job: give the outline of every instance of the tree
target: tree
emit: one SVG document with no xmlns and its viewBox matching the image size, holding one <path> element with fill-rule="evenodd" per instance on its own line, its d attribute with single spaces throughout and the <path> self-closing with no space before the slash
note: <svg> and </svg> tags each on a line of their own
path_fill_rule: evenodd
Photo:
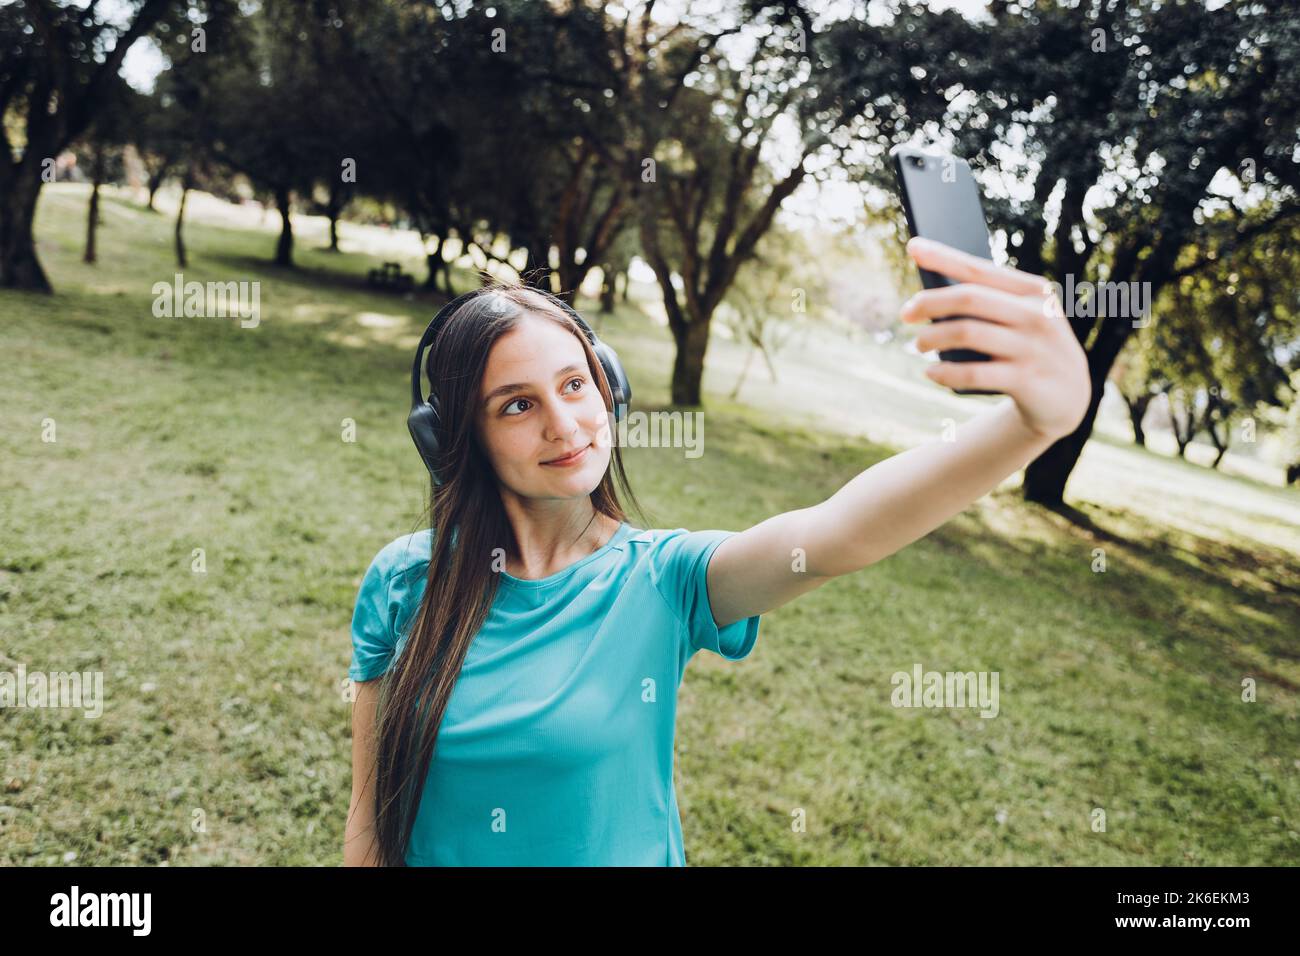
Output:
<svg viewBox="0 0 1300 956">
<path fill-rule="evenodd" d="M 619 232 L 606 250 L 604 258 L 600 263 L 602 274 L 602 282 L 600 294 L 600 316 L 612 313 L 621 290 L 621 301 L 627 302 L 628 297 L 629 275 L 632 260 L 638 250 L 636 232 L 635 228 L 624 228 Z"/>
<path fill-rule="evenodd" d="M 215 161 L 250 178 L 255 188 L 269 192 L 282 222 L 274 257 L 275 265 L 293 267 L 292 203 L 295 193 L 308 196 L 322 168 L 319 127 L 312 124 L 308 111 L 298 107 L 316 97 L 325 65 L 319 61 L 311 44 L 303 42 L 305 9 L 286 0 L 268 0 L 255 14 L 240 18 L 234 26 L 209 43 L 215 49 L 204 56 L 219 59 L 221 69 L 207 69 L 202 90 L 204 149 Z"/>
<path fill-rule="evenodd" d="M 83 261 L 90 264 L 97 261 L 97 231 L 100 224 L 100 189 L 107 178 L 119 176 L 121 166 L 121 150 L 128 140 L 131 120 L 138 114 L 137 95 L 120 77 L 114 77 L 106 95 L 89 130 L 79 145 L 89 154 L 92 184 L 92 189 L 88 206 L 86 238 Z"/>
<path fill-rule="evenodd" d="M 195 10 L 161 22 L 157 28 L 162 41 L 161 50 L 169 65 L 157 78 L 151 95 L 137 97 L 135 132 L 140 153 L 149 155 L 149 206 L 153 209 L 156 192 L 167 174 L 178 179 L 181 190 L 174 226 L 174 246 L 177 263 L 182 269 L 189 264 L 184 238 L 185 215 L 190 191 L 199 188 L 215 191 L 227 185 L 212 159 L 209 138 L 214 128 L 209 118 L 213 111 L 217 76 L 230 66 L 221 60 L 221 49 L 233 39 L 242 22 L 239 10 L 225 4 L 210 3 L 207 18 L 201 20 Z"/>
<path fill-rule="evenodd" d="M 1157 396 L 1167 391 L 1173 384 L 1161 379 L 1152 366 L 1154 360 L 1151 354 L 1150 336 L 1134 336 L 1118 357 L 1110 375 L 1120 397 L 1125 403 L 1134 433 L 1134 442 L 1139 447 L 1146 447 L 1145 418 L 1150 406 Z"/>
<path fill-rule="evenodd" d="M 1231 2 L 1212 10 L 1203 3 L 1180 3 L 1177 17 L 1155 1 L 1069 8 L 1046 2 L 994 3 L 992 24 L 976 28 L 968 46 L 940 46 L 921 28 L 920 47 L 934 53 L 927 67 L 934 88 L 962 87 L 945 125 L 975 167 L 1025 181 L 1031 198 L 1011 199 L 987 176 L 986 199 L 994 227 L 1009 239 L 1008 252 L 1018 267 L 1065 281 L 1098 280 L 1125 284 L 1155 303 L 1165 287 L 1210 265 L 1207 248 L 1250 244 L 1300 213 L 1300 167 L 1293 156 L 1300 116 L 1300 21 L 1279 6 Z M 1065 485 L 1092 428 L 1107 374 L 1135 327 L 1137 315 L 1076 314 L 1070 322 L 1086 349 L 1093 382 L 1092 402 L 1081 426 L 1026 467 L 1025 498 L 1056 507 L 1062 503 Z M 1027 160 L 1017 167 L 1003 144 L 1015 141 Z M 1271 210 L 1267 218 L 1249 215 L 1267 199 Z M 1225 199 L 1224 183 L 1238 185 L 1238 198 Z M 1207 215 L 1226 201 L 1228 216 Z M 1168 316 L 1172 323 L 1192 316 L 1185 312 Z"/>
<path fill-rule="evenodd" d="M 655 274 L 676 345 L 671 398 L 677 404 L 698 405 L 711 320 L 744 263 L 751 259 L 783 203 L 808 179 L 825 179 L 837 170 L 866 180 L 870 168 L 884 169 L 876 154 L 848 158 L 853 142 L 892 142 L 908 119 L 921 121 L 942 115 L 946 102 L 940 92 L 920 91 L 911 73 L 903 22 L 879 26 L 858 9 L 835 21 L 823 13 L 814 18 L 811 4 L 749 2 L 706 25 L 685 17 L 668 24 L 653 20 L 653 1 L 611 23 L 621 39 L 615 58 L 594 59 L 619 103 L 620 136 L 608 142 L 599 127 L 582 132 L 596 142 L 604 159 L 627 177 L 632 185 L 643 254 Z M 776 128 L 789 129 L 787 155 L 776 156 Z M 951 13 L 941 19 L 955 30 L 971 30 L 961 17 Z"/>
<path fill-rule="evenodd" d="M 900 6 L 887 23 L 875 27 L 862 11 L 854 42 L 831 43 L 841 96 L 871 91 L 862 114 L 876 125 L 862 148 L 878 158 L 864 166 L 863 182 L 892 196 L 895 190 L 884 154 L 890 144 L 924 137 L 969 159 L 981 184 L 993 236 L 1005 239 L 1012 264 L 1069 285 L 1086 281 L 1111 281 L 1155 301 L 1167 285 L 1206 266 L 1205 248 L 1217 239 L 1228 245 L 1246 245 L 1300 213 L 1300 166 L 1292 155 L 1300 121 L 1300 24 L 1289 10 L 1233 1 L 1214 10 L 1198 2 L 1179 3 L 1177 17 L 1155 0 L 1066 6 L 1043 0 L 992 0 L 987 24 L 914 5 Z M 1087 353 L 1093 385 L 1092 401 L 1081 426 L 1027 466 L 1023 487 L 1027 499 L 1060 507 L 1066 483 L 1092 427 L 1109 371 L 1141 317 L 1133 313 L 1079 310 L 1066 303 L 1073 330 Z M 1212 218 L 1224 178 L 1252 190 L 1230 203 L 1231 217 Z M 1244 215 L 1267 197 L 1272 215 L 1246 223 Z M 1024 194 L 1005 185 L 1018 180 Z M 856 34 L 836 25 L 843 38 Z"/>
<path fill-rule="evenodd" d="M 131 121 L 132 137 L 145 170 L 148 195 L 147 208 L 152 212 L 158 212 L 155 202 L 157 193 L 168 176 L 174 173 L 192 147 L 191 136 L 186 128 L 188 118 L 183 116 L 174 96 L 162 89 L 177 73 L 174 63 L 172 68 L 163 72 L 153 93 L 136 95 L 134 114 Z"/>
<path fill-rule="evenodd" d="M 1240 217 L 1221 212 L 1247 228 L 1256 221 L 1273 224 L 1247 245 L 1230 241 L 1233 231 L 1226 229 L 1193 253 L 1206 263 L 1167 287 L 1170 303 L 1157 319 L 1161 324 L 1177 316 L 1176 333 L 1163 338 L 1168 351 L 1176 351 L 1192 362 L 1203 389 L 1204 413 L 1198 424 L 1218 453 L 1212 465 L 1217 468 L 1232 438 L 1234 418 L 1256 417 L 1267 407 L 1279 407 L 1284 402 L 1292 357 L 1300 342 L 1300 255 L 1295 246 L 1300 237 L 1300 222 L 1288 220 L 1278 225 L 1270 202 Z"/>
<path fill-rule="evenodd" d="M 372 0 L 347 0 L 334 7 L 345 26 L 321 57 L 332 65 L 330 73 L 353 81 L 341 92 L 366 129 L 365 145 L 374 144 L 360 190 L 404 209 L 424 242 L 428 266 L 427 288 L 436 288 L 440 274 L 451 292 L 444 254 L 453 235 L 486 267 L 495 262 L 522 273 L 525 280 L 567 296 L 605 256 L 630 216 L 627 183 L 599 160 L 588 137 L 573 134 L 581 125 L 609 126 L 610 105 L 595 62 L 606 59 L 609 43 L 600 6 L 589 3 L 558 7 L 514 0 L 481 7 L 398 5 Z"/>
<path fill-rule="evenodd" d="M 1284 470 L 1284 484 L 1289 485 L 1300 481 L 1300 362 L 1296 362 L 1291 370 L 1284 403 L 1282 408 L 1265 409 L 1262 416 L 1273 434 Z M 1298 357 L 1293 353 L 1292 358 Z"/>
<path fill-rule="evenodd" d="M 737 398 L 755 354 L 761 355 L 773 383 L 779 380 L 773 357 L 788 345 L 795 332 L 808 321 L 811 304 L 813 312 L 820 311 L 817 304 L 828 302 L 827 289 L 820 272 L 808 264 L 814 259 L 806 236 L 797 230 L 777 225 L 763 239 L 754 257 L 744 264 L 718 311 L 719 320 L 729 329 L 736 340 L 749 345 L 744 365 L 729 397 Z"/>
<path fill-rule="evenodd" d="M 657 277 L 676 348 L 671 389 L 674 404 L 699 405 L 704 364 L 712 319 L 743 263 L 753 256 L 757 242 L 771 226 L 775 212 L 806 176 L 804 162 L 826 142 L 837 121 L 798 110 L 799 101 L 811 99 L 801 35 L 782 20 L 782 11 L 757 3 L 750 9 L 728 11 L 730 23 L 704 26 L 684 17 L 671 24 L 655 23 L 651 1 L 635 15 L 628 10 L 604 32 L 620 38 L 612 55 L 591 59 L 617 110 L 579 128 L 594 150 L 631 188 L 643 254 Z M 803 141 L 791 169 L 776 176 L 758 160 L 777 120 L 793 117 Z M 721 43 L 744 32 L 751 43 L 722 52 Z"/>
<path fill-rule="evenodd" d="M 50 292 L 52 288 L 36 253 L 32 229 L 41 186 L 52 177 L 54 158 L 90 126 L 130 47 L 151 30 L 173 6 L 174 0 L 125 0 L 119 5 L 128 11 L 126 27 L 117 29 L 92 2 L 89 6 L 57 5 L 47 0 L 28 0 L 0 8 L 0 61 L 0 286 Z M 20 141 L 11 141 L 9 115 L 15 115 L 21 130 Z"/>
</svg>

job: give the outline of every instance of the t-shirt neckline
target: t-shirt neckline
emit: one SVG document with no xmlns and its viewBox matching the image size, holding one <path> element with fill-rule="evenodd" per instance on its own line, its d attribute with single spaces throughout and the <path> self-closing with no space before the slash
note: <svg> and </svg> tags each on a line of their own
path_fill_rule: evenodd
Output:
<svg viewBox="0 0 1300 956">
<path fill-rule="evenodd" d="M 620 543 L 631 533 L 631 526 L 624 520 L 607 542 L 595 551 L 564 568 L 542 579 L 521 579 L 504 571 L 500 572 L 502 583 L 514 588 L 535 589 L 549 586 L 564 579 L 585 565 L 595 560 Z"/>
</svg>

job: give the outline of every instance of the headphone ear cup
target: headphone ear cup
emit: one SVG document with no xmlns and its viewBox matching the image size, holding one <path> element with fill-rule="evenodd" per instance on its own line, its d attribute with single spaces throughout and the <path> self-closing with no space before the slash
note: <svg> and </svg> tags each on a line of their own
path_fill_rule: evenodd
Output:
<svg viewBox="0 0 1300 956">
<path fill-rule="evenodd" d="M 608 345 L 598 340 L 593 345 L 593 350 L 600 361 L 612 393 L 614 407 L 615 421 L 621 421 L 625 415 L 631 399 L 631 387 L 626 373 L 615 351 Z"/>
<path fill-rule="evenodd" d="M 431 395 L 429 401 L 413 407 L 408 416 L 408 428 L 413 440 L 436 484 L 442 484 L 442 480 L 435 469 L 440 450 L 440 442 L 438 437 L 440 422 L 436 397 Z"/>
</svg>

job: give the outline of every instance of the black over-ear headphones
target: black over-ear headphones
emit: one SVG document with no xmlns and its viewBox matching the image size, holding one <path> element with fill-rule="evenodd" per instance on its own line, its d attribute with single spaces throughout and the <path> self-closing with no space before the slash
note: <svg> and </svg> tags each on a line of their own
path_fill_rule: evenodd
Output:
<svg viewBox="0 0 1300 956">
<path fill-rule="evenodd" d="M 436 485 L 444 483 L 435 465 L 441 446 L 442 427 L 436 393 L 431 390 L 427 401 L 421 397 L 421 365 L 425 349 L 431 346 L 446 319 L 465 302 L 489 290 L 481 288 L 458 296 L 442 307 L 428 325 L 418 345 L 412 368 L 411 381 L 412 406 L 408 418 L 409 431 Z M 610 346 L 602 342 L 577 311 L 556 296 L 542 289 L 533 289 L 552 301 L 573 318 L 585 334 L 602 367 L 613 397 L 615 422 L 623 419 L 631 396 L 631 387 L 617 354 Z"/>
</svg>

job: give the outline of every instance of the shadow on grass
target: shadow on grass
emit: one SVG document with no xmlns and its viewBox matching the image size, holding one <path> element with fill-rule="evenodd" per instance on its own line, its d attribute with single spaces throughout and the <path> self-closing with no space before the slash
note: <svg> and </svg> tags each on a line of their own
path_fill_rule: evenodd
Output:
<svg viewBox="0 0 1300 956">
<path fill-rule="evenodd" d="M 1300 660 L 1293 635 L 1300 630 L 1300 577 L 1289 554 L 1263 544 L 1246 547 L 1186 532 L 1158 528 L 1132 512 L 1087 506 L 1110 517 L 1118 525 L 1142 528 L 1142 534 L 1125 534 L 1103 524 L 1095 515 L 1071 506 L 1051 508 L 1022 501 L 1017 490 L 993 496 L 1004 505 L 1011 505 L 1026 524 L 1045 523 L 1061 544 L 1051 546 L 991 529 L 979 508 L 966 513 L 978 530 L 965 532 L 956 522 L 942 527 L 932 536 L 947 549 L 975 554 L 985 533 L 996 534 L 999 554 L 1014 553 L 1018 559 L 1015 573 L 1033 577 L 1040 585 L 1057 588 L 1065 601 L 1088 600 L 1092 576 L 1093 547 L 1105 545 L 1107 568 L 1103 599 L 1142 620 L 1165 623 L 1156 639 L 1170 668 L 1232 676 L 1256 676 L 1293 692 L 1300 691 L 1298 682 L 1272 665 Z M 1080 543 L 1077 551 L 1070 547 L 1070 538 Z"/>
</svg>

